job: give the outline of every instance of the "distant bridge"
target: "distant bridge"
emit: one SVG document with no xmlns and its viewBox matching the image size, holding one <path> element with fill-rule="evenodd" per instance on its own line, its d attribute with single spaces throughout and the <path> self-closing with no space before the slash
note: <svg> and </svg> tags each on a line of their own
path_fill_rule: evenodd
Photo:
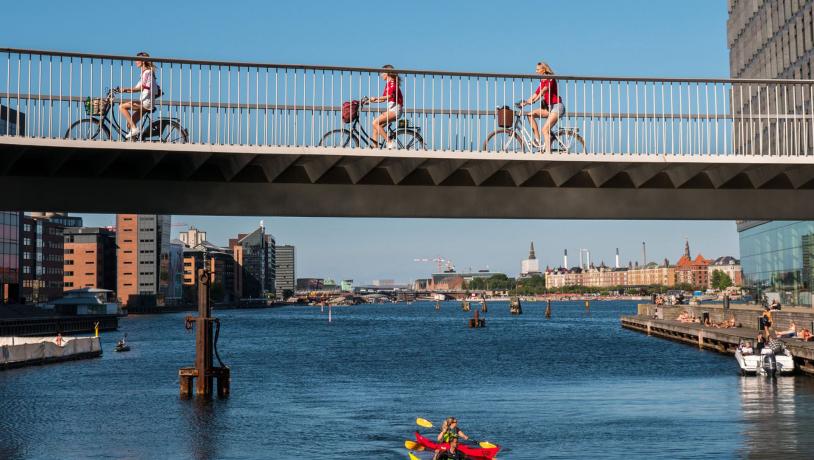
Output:
<svg viewBox="0 0 814 460">
<path fill-rule="evenodd" d="M 223 62 L 153 58 L 164 94 L 141 141 L 125 141 L 115 126 L 123 123 L 114 105 L 105 125 L 92 111 L 108 108 L 102 99 L 108 88 L 133 86 L 138 76 L 133 57 L 0 48 L 0 53 L 0 145 L 0 209 L 197 214 L 307 216 L 519 218 L 811 219 L 814 187 L 814 83 L 807 80 L 703 80 L 556 76 L 567 112 L 558 125 L 583 138 L 552 153 L 540 153 L 499 126 L 494 108 L 512 104 L 534 92 L 540 76 L 399 70 L 409 126 L 398 128 L 399 149 L 370 149 L 341 120 L 342 102 L 382 93 L 381 69 Z M 368 131 L 371 117 L 383 107 L 360 111 L 361 127 Z M 486 141 L 495 130 L 501 142 Z M 113 104 L 129 98 L 116 93 Z"/>
</svg>

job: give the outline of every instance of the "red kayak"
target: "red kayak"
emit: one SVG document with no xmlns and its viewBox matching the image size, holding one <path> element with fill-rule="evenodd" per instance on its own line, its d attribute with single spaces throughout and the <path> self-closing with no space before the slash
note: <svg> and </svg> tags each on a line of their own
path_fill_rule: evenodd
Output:
<svg viewBox="0 0 814 460">
<path fill-rule="evenodd" d="M 475 446 L 471 446 L 460 443 L 458 446 L 458 450 L 472 460 L 492 460 L 496 456 L 500 449 L 500 446 L 492 448 L 484 448 Z M 430 450 L 434 450 L 438 448 L 444 449 L 448 449 L 448 443 L 437 443 L 415 432 L 416 442 L 421 445 Z"/>
</svg>

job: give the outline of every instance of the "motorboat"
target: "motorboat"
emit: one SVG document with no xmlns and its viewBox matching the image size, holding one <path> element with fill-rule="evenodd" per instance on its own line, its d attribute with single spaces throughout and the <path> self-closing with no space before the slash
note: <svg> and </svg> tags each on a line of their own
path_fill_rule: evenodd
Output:
<svg viewBox="0 0 814 460">
<path fill-rule="evenodd" d="M 125 352 L 130 351 L 130 347 L 128 343 L 127 345 L 126 338 L 126 333 L 125 336 L 117 342 L 114 351 L 119 352 Z"/>
<path fill-rule="evenodd" d="M 784 346 L 773 349 L 767 346 L 763 348 L 758 352 L 752 348 L 751 343 L 742 339 L 735 353 L 735 357 L 740 367 L 742 375 L 761 375 L 773 377 L 777 375 L 787 375 L 793 373 L 795 369 L 794 361 L 792 356 L 788 349 Z"/>
</svg>

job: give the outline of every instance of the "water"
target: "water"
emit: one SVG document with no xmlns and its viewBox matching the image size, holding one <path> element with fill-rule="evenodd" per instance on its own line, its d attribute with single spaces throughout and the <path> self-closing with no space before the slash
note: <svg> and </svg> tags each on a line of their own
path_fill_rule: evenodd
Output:
<svg viewBox="0 0 814 460">
<path fill-rule="evenodd" d="M 217 312 L 223 323 L 219 348 L 223 359 L 232 369 L 232 396 L 227 400 L 203 403 L 178 399 L 177 368 L 193 364 L 194 335 L 183 329 L 183 314 L 130 317 L 122 320 L 120 333 L 103 335 L 103 358 L 0 372 L 0 458 L 268 458 L 407 459 L 403 441 L 411 437 L 416 416 L 439 423 L 445 416 L 456 415 L 465 434 L 504 445 L 500 459 L 652 457 L 667 458 L 734 458 L 775 456 L 793 452 L 813 452 L 810 428 L 814 423 L 814 379 L 800 376 L 771 381 L 739 377 L 734 358 L 624 330 L 619 325 L 619 315 L 636 311 L 632 302 L 593 302 L 590 317 L 581 303 L 553 303 L 553 319 L 544 319 L 544 304 L 524 304 L 524 315 L 511 318 L 507 304 L 490 303 L 486 329 L 470 330 L 460 306 L 449 301 L 438 314 L 431 303 L 333 308 L 333 324 L 315 307 Z M 134 347 L 130 353 L 112 353 L 113 343 L 125 331 Z"/>
</svg>

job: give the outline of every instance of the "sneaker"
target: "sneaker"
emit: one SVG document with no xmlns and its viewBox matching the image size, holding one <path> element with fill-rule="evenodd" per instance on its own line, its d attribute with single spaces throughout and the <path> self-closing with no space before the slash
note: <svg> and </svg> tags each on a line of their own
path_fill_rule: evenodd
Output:
<svg viewBox="0 0 814 460">
<path fill-rule="evenodd" d="M 387 141 L 386 147 L 388 150 L 392 150 L 396 148 L 396 142 L 394 141 L 389 141 L 388 143 Z"/>
<path fill-rule="evenodd" d="M 136 128 L 132 128 L 125 137 L 125 139 L 130 140 L 135 138 L 138 137 L 139 133 L 139 130 Z"/>
</svg>

